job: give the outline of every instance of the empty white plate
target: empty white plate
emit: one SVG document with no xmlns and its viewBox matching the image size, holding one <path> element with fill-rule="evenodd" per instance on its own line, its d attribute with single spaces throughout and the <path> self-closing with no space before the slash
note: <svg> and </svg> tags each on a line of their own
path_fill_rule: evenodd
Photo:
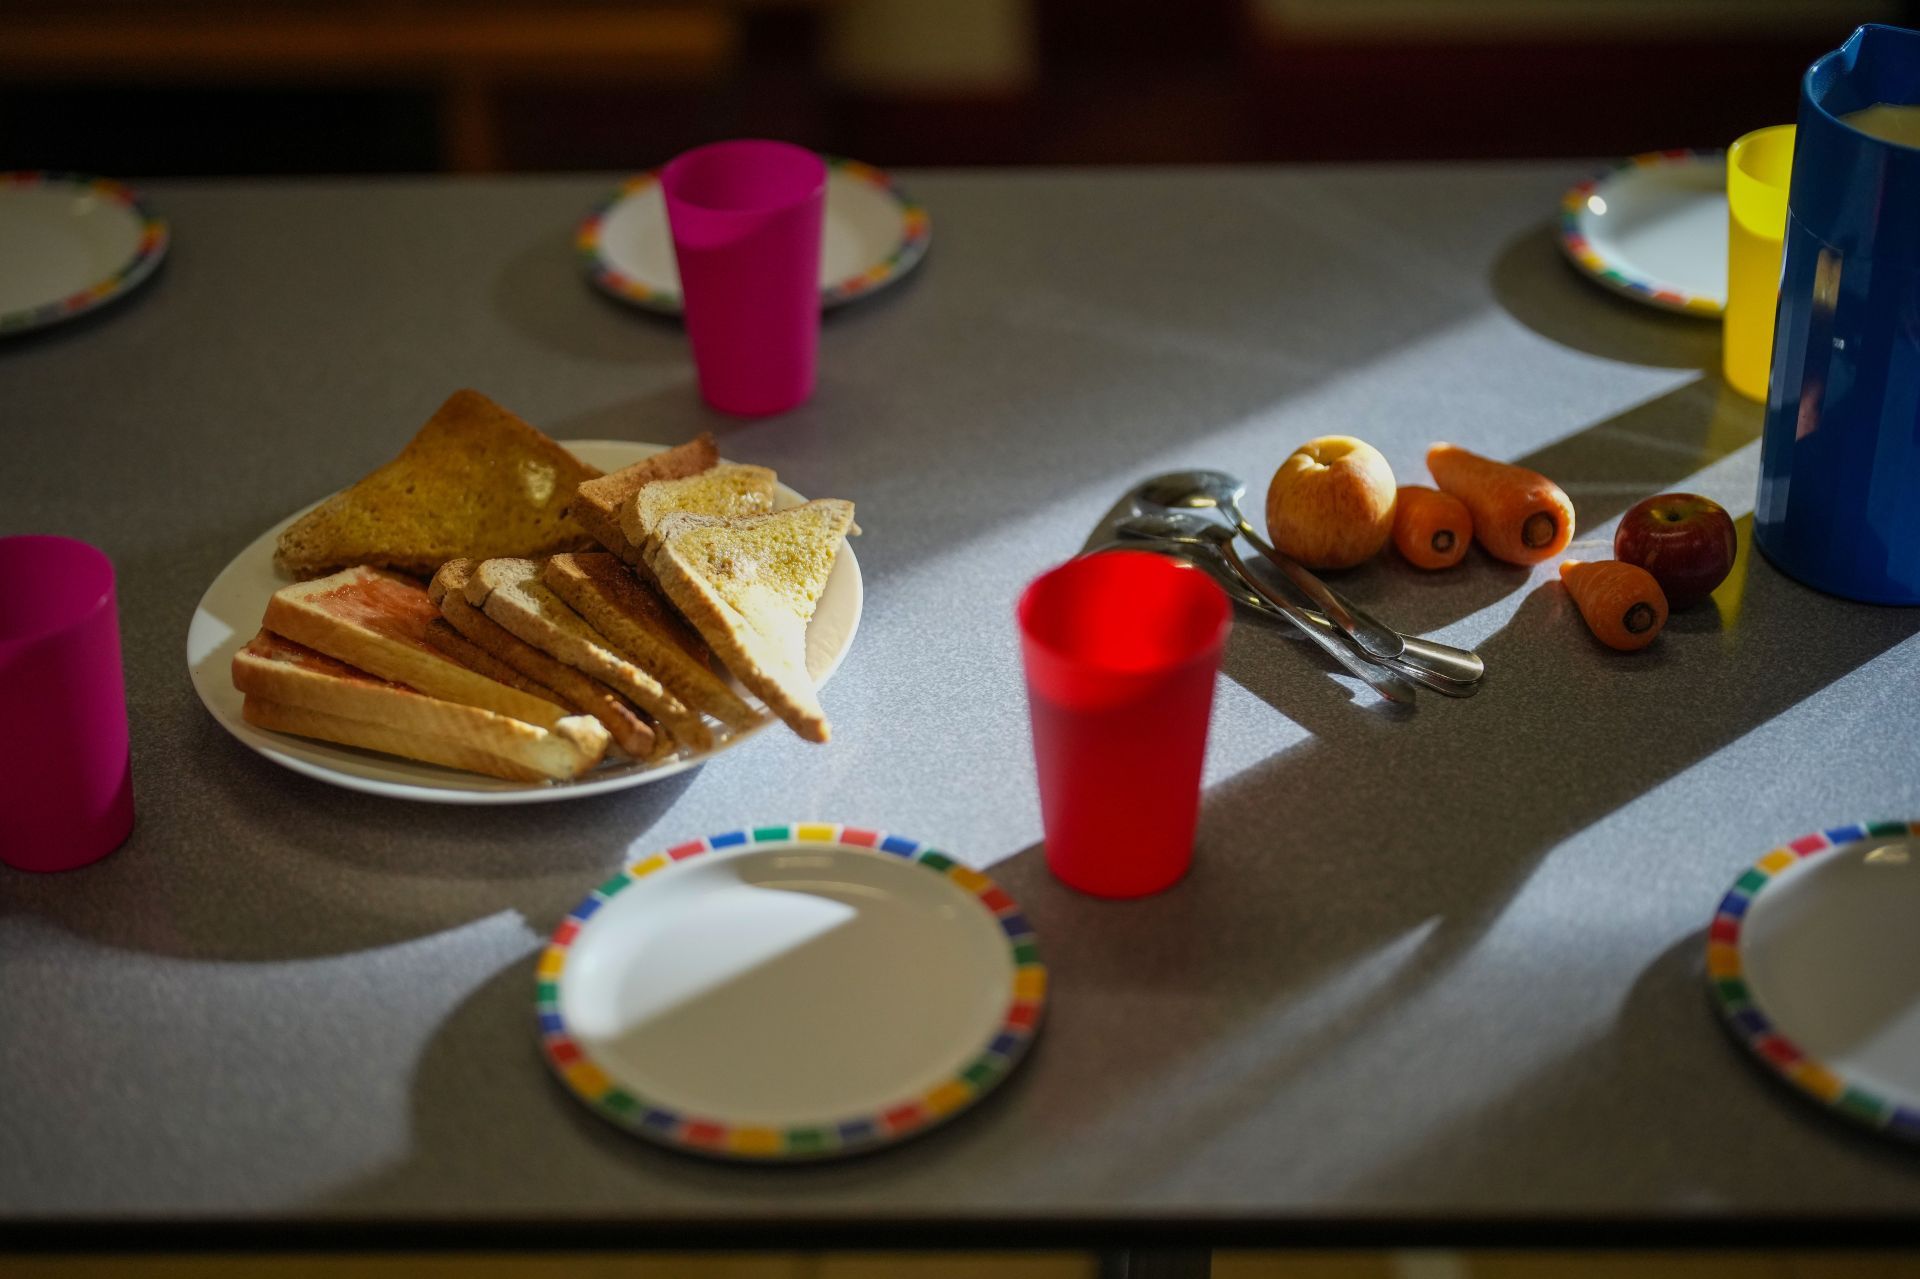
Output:
<svg viewBox="0 0 1920 1279">
<path fill-rule="evenodd" d="M 820 269 L 822 307 L 831 309 L 889 285 L 911 271 L 924 256 L 930 240 L 930 220 L 924 208 L 906 198 L 883 170 L 856 161 L 826 156 L 829 168 Z M 662 314 L 682 313 L 681 287 L 656 170 L 631 178 L 606 202 L 581 222 L 575 240 L 594 285 L 615 298 Z"/>
<path fill-rule="evenodd" d="M 1857 824 L 1810 834 L 1771 851 L 1737 881 L 1721 903 L 1709 931 L 1707 969 L 1716 996 L 1734 1034 L 1772 1070 L 1812 1098 L 1850 1118 L 1889 1135 L 1920 1142 L 1920 928 L 1920 823 L 1890 821 Z"/>
<path fill-rule="evenodd" d="M 125 294 L 150 275 L 166 252 L 168 224 L 153 215 L 129 189 L 108 179 L 34 171 L 0 172 L 0 333 L 39 328 L 78 316 Z"/>
<path fill-rule="evenodd" d="M 1717 317 L 1724 311 L 1727 288 L 1728 222 L 1724 153 L 1672 150 L 1633 156 L 1611 170 L 1572 188 L 1562 197 L 1558 241 L 1574 266 L 1602 285 L 1626 297 L 1670 312 Z"/>
<path fill-rule="evenodd" d="M 863 1151 L 917 1134 L 968 1106 L 1001 1081 L 1029 1047 L 1045 999 L 1045 979 L 1032 931 L 1015 903 L 986 876 L 918 842 L 871 829 L 804 823 L 737 830 L 664 850 L 629 866 L 590 894 L 560 925 L 538 963 L 537 1013 L 544 1052 L 564 1085 L 603 1116 L 636 1133 L 677 1148 L 720 1157 L 765 1160 L 817 1159 Z"/>
</svg>

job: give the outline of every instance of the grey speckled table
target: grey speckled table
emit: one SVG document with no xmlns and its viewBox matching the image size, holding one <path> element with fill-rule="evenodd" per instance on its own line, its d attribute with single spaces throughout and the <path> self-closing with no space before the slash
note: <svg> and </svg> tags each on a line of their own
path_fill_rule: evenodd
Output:
<svg viewBox="0 0 1920 1279">
<path fill-rule="evenodd" d="M 817 398 L 781 421 L 732 423 L 699 407 L 680 331 L 591 294 L 568 246 L 606 179 L 155 185 L 176 248 L 149 288 L 88 321 L 0 345 L 0 532 L 60 531 L 102 544 L 119 564 L 140 820 L 129 846 L 93 870 L 45 879 L 0 870 L 0 1211 L 6 1223 L 223 1219 L 294 1232 L 336 1222 L 621 1239 L 1020 1238 L 1499 1238 L 1597 1225 L 1729 1238 L 1750 1224 L 1851 1220 L 1920 1231 L 1920 1157 L 1839 1125 L 1763 1077 L 1725 1039 L 1702 993 L 1702 931 L 1721 890 L 1781 838 L 1858 817 L 1920 815 L 1920 614 L 1825 599 L 1750 559 L 1721 611 L 1678 616 L 1655 649 L 1633 658 L 1600 651 L 1549 578 L 1485 561 L 1430 578 L 1385 559 L 1344 578 L 1352 593 L 1398 624 L 1482 649 L 1491 670 L 1481 697 L 1396 713 L 1257 621 L 1237 627 L 1220 688 L 1196 871 L 1167 895 L 1119 906 L 1078 898 L 1045 875 L 1010 608 L 1024 581 L 1082 546 L 1132 479 L 1183 462 L 1264 476 L 1301 439 L 1336 430 L 1369 438 L 1407 479 L 1440 437 L 1534 464 L 1566 485 L 1595 554 L 1632 500 L 1678 486 L 1751 510 L 1760 411 L 1720 387 L 1713 327 L 1642 311 L 1579 281 L 1555 255 L 1546 221 L 1576 165 L 914 176 L 937 224 L 933 253 L 915 279 L 828 320 Z M 282 771 L 230 741 L 197 705 L 184 673 L 185 626 L 203 586 L 260 528 L 388 458 L 450 390 L 478 386 L 558 437 L 678 441 L 711 426 L 731 455 L 772 465 L 801 491 L 858 500 L 868 607 L 854 652 L 825 693 L 837 739 L 825 750 L 772 734 L 689 775 L 608 798 L 513 810 L 466 810 L 363 798 Z M 642 1146 L 589 1116 L 546 1077 L 531 1034 L 531 957 L 544 932 L 625 854 L 756 820 L 853 820 L 931 839 L 1002 877 L 1037 921 L 1056 984 L 1039 1051 L 1001 1095 L 927 1140 L 842 1166 L 767 1171 L 711 1166 Z"/>
</svg>

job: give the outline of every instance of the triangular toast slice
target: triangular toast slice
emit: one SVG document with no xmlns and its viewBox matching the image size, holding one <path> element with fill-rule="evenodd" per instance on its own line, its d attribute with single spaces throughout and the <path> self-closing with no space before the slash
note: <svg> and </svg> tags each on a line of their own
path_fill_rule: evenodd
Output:
<svg viewBox="0 0 1920 1279">
<path fill-rule="evenodd" d="M 523 640 L 614 689 L 650 715 L 682 743 L 700 752 L 713 745 L 712 731 L 705 721 L 650 674 L 611 649 L 606 640 L 542 583 L 540 562 L 519 558 L 498 558 L 477 563 L 466 588 L 467 601 Z"/>
<path fill-rule="evenodd" d="M 824 498 L 767 515 L 726 519 L 682 513 L 665 517 L 656 531 L 658 549 L 651 563 L 667 597 L 691 623 L 733 675 L 806 740 L 825 743 L 831 731 L 806 664 L 806 630 L 855 511 L 852 502 Z"/>
<path fill-rule="evenodd" d="M 685 478 L 713 468 L 718 462 L 718 449 L 710 433 L 703 432 L 693 440 L 666 450 L 580 486 L 573 515 L 599 545 L 645 571 L 644 558 L 627 543 L 620 526 L 621 509 L 642 486 L 656 481 Z"/>
<path fill-rule="evenodd" d="M 696 475 L 680 479 L 654 481 L 639 488 L 621 508 L 620 527 L 628 545 L 648 561 L 656 548 L 655 531 L 665 516 L 681 512 L 731 518 L 771 513 L 777 474 L 767 467 L 723 463 Z"/>
<path fill-rule="evenodd" d="M 706 647 L 656 591 L 610 553 L 575 553 L 552 556 L 543 569 L 543 583 L 598 631 L 617 650 L 652 675 L 691 708 L 709 715 L 738 730 L 758 724 L 763 717 L 705 664 Z"/>
<path fill-rule="evenodd" d="M 275 563 L 296 578 L 312 578 L 345 566 L 373 564 L 427 578 L 448 558 L 546 554 L 590 545 L 586 532 L 569 516 L 579 484 L 600 474 L 518 417 L 477 392 L 462 389 L 449 398 L 395 459 L 294 522 L 279 538 Z"/>
</svg>

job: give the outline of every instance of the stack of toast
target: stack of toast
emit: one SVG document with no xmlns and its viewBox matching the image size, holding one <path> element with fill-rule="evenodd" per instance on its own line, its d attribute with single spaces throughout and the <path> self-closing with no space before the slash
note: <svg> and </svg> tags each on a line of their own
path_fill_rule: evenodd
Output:
<svg viewBox="0 0 1920 1279">
<path fill-rule="evenodd" d="M 831 730 L 806 667 L 805 634 L 842 540 L 854 528 L 852 502 L 827 498 L 776 511 L 774 471 L 722 462 L 709 435 L 604 476 L 477 392 L 461 391 L 448 401 L 398 458 L 292 524 L 281 537 L 275 563 L 299 581 L 271 597 L 261 631 L 234 659 L 233 676 L 248 723 L 521 781 L 575 779 L 614 754 L 646 762 L 710 750 L 728 734 L 754 727 L 772 713 L 808 741 L 827 742 Z"/>
</svg>

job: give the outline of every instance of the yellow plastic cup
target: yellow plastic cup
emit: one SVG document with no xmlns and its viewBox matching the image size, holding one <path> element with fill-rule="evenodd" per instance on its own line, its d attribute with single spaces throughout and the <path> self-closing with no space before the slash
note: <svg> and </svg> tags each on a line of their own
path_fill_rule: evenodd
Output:
<svg viewBox="0 0 1920 1279">
<path fill-rule="evenodd" d="M 1727 151 L 1727 188 L 1729 207 L 1729 259 L 1723 337 L 1723 368 L 1727 383 L 1748 399 L 1766 401 L 1795 136 L 1795 125 L 1778 125 L 1751 132 L 1738 139 Z"/>
</svg>

